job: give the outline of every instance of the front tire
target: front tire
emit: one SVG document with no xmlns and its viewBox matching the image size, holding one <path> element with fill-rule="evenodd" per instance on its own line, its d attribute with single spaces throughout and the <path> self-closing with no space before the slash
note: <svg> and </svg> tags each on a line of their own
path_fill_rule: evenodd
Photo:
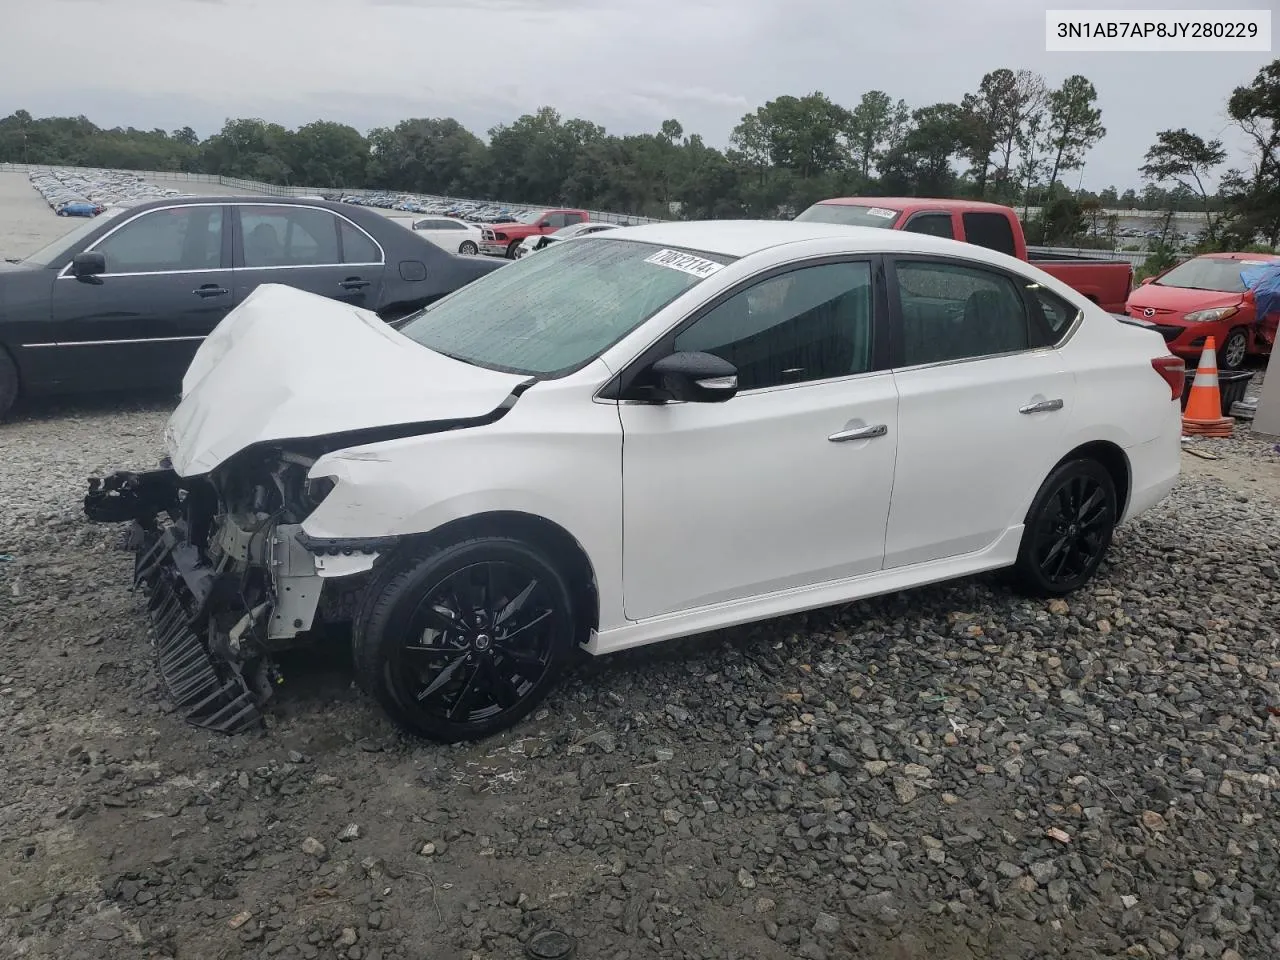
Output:
<svg viewBox="0 0 1280 960">
<path fill-rule="evenodd" d="M 1104 466 L 1092 459 L 1075 459 L 1059 465 L 1044 482 L 1027 515 L 1018 557 L 1013 571 L 1015 580 L 1024 592 L 1041 597 L 1063 596 L 1077 590 L 1094 575 L 1110 546 L 1119 511 L 1114 481 Z"/>
<path fill-rule="evenodd" d="M 1226 370 L 1238 370 L 1243 366 L 1248 352 L 1248 335 L 1245 329 L 1241 328 L 1232 329 L 1219 349 L 1217 358 L 1219 369 Z"/>
<path fill-rule="evenodd" d="M 459 254 L 464 255 L 476 255 L 478 252 L 478 245 L 472 241 L 464 241 L 459 248 Z"/>
<path fill-rule="evenodd" d="M 354 626 L 353 645 L 357 678 L 397 725 L 410 734 L 445 743 L 479 739 L 511 727 L 533 710 L 555 683 L 573 651 L 576 630 L 571 592 L 564 578 L 540 549 L 522 541 L 500 537 L 483 537 L 394 559 L 370 586 Z"/>
<path fill-rule="evenodd" d="M 518 258 L 521 241 L 517 240 L 510 243 L 505 254 L 507 258 L 513 260 Z"/>
</svg>

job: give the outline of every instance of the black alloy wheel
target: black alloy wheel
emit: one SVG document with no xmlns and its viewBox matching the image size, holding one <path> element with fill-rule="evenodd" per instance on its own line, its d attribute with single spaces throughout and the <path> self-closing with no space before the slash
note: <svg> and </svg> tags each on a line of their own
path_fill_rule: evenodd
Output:
<svg viewBox="0 0 1280 960">
<path fill-rule="evenodd" d="M 410 733 L 443 742 L 477 739 L 510 727 L 530 712 L 554 683 L 573 645 L 574 629 L 572 604 L 568 587 L 553 565 L 535 547 L 513 540 L 484 537 L 391 565 L 386 575 L 372 585 L 354 635 L 357 666 L 363 685 L 378 698 L 393 720 Z"/>
<path fill-rule="evenodd" d="M 1023 587 L 1035 595 L 1060 596 L 1076 590 L 1093 576 L 1107 552 L 1119 517 L 1115 485 L 1108 471 L 1098 461 L 1083 459 L 1066 462 L 1056 468 L 1041 488 L 1027 516 L 1015 572 Z"/>
</svg>

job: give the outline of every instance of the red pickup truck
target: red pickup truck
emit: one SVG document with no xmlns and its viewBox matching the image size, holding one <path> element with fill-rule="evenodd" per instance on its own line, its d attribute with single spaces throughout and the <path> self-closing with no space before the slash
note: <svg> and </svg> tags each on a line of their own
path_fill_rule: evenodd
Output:
<svg viewBox="0 0 1280 960">
<path fill-rule="evenodd" d="M 801 221 L 814 221 L 902 230 L 928 234 L 973 243 L 1031 263 L 1084 295 L 1111 313 L 1124 313 L 1125 303 L 1133 287 L 1134 269 L 1128 262 L 1095 258 L 1078 258 L 1042 253 L 1029 253 L 1020 221 L 1012 208 L 987 202 L 947 199 L 877 197 L 873 198 L 832 198 L 815 203 L 794 219 Z"/>
<path fill-rule="evenodd" d="M 551 234 L 567 226 L 589 221 L 588 211 L 576 209 L 548 208 L 527 211 L 517 216 L 516 221 L 485 226 L 482 230 L 482 236 L 479 244 L 480 252 L 494 256 L 503 256 L 509 259 L 515 259 L 517 249 L 522 241 L 529 236 Z"/>
</svg>

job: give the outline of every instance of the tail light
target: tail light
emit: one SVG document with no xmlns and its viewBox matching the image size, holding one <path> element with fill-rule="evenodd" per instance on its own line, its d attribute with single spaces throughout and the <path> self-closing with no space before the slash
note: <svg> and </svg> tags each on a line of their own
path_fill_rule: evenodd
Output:
<svg viewBox="0 0 1280 960">
<path fill-rule="evenodd" d="M 1185 387 L 1185 373 L 1186 367 L 1183 359 L 1176 356 L 1169 355 L 1152 359 L 1151 364 L 1153 368 L 1167 383 L 1171 392 L 1171 399 L 1176 400 L 1180 399 Z"/>
</svg>

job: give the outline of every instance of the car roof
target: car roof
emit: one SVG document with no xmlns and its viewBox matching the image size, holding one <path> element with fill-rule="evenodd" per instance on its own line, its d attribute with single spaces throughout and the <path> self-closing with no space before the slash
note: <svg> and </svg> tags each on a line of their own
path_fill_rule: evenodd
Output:
<svg viewBox="0 0 1280 960">
<path fill-rule="evenodd" d="M 1201 254 L 1198 258 L 1226 259 L 1243 260 L 1265 260 L 1280 259 L 1280 254 L 1268 253 L 1217 252 Z"/>
<path fill-rule="evenodd" d="M 978 200 L 907 197 L 844 197 L 827 199 L 817 202 L 824 205 L 840 205 L 875 206 L 905 210 L 924 209 L 954 211 L 987 211 L 1005 213 L 1010 209 L 1003 205 Z"/>
<path fill-rule="evenodd" d="M 263 204 L 289 206 L 293 205 L 313 207 L 325 207 L 349 215 L 352 205 L 328 200 L 291 197 L 278 197 L 262 195 L 206 196 L 189 196 L 180 195 L 157 198 L 140 203 L 131 208 L 135 213 L 154 208 L 177 206 L 215 204 Z"/>
<path fill-rule="evenodd" d="M 630 240 L 733 257 L 743 257 L 786 244 L 830 238 L 847 238 L 849 252 L 879 252 L 891 248 L 894 252 L 954 255 L 960 242 L 921 234 L 877 228 L 802 221 L 721 220 L 671 222 L 619 228 L 599 233 L 601 241 Z M 971 253 L 976 249 L 985 249 L 962 243 L 963 248 Z"/>
</svg>

